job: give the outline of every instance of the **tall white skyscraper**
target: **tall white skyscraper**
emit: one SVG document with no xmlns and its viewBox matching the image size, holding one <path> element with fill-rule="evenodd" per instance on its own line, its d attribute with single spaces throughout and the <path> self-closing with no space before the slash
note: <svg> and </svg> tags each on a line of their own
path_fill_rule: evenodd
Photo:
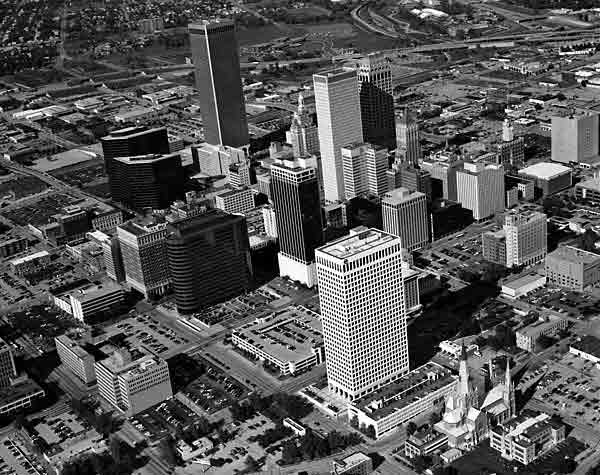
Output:
<svg viewBox="0 0 600 475">
<path fill-rule="evenodd" d="M 385 232 L 401 237 L 404 248 L 410 251 L 419 249 L 426 245 L 429 240 L 429 232 L 427 208 L 427 198 L 425 194 L 416 191 L 411 193 L 407 188 L 398 188 L 385 194 L 382 203 L 382 208 L 383 228 Z"/>
<path fill-rule="evenodd" d="M 598 156 L 599 152 L 599 129 L 600 115 L 594 114 L 563 117 L 556 116 L 552 117 L 551 132 L 551 155 L 552 161 L 566 163 L 574 162 L 579 163 Z"/>
<path fill-rule="evenodd" d="M 506 245 L 506 266 L 509 267 L 534 264 L 544 259 L 547 253 L 547 218 L 546 214 L 539 212 L 523 211 L 521 212 L 511 212 L 505 216 L 505 223 L 503 227 L 505 233 Z"/>
<path fill-rule="evenodd" d="M 505 198 L 504 169 L 503 165 L 476 163 L 464 163 L 464 170 L 458 170 L 456 175 L 457 181 L 457 201 L 461 203 L 463 207 L 472 211 L 474 219 L 478 221 L 488 218 L 504 210 Z"/>
<path fill-rule="evenodd" d="M 298 107 L 297 111 L 294 115 L 289 131 L 286 132 L 286 141 L 292 145 L 293 154 L 295 158 L 303 158 L 308 155 L 319 152 L 319 147 L 318 128 L 313 122 L 304 105 L 304 99 L 301 93 L 298 98 Z"/>
<path fill-rule="evenodd" d="M 408 372 L 409 366 L 406 326 L 406 313 L 402 272 L 402 243 L 399 237 L 378 230 L 361 227 L 351 231 L 349 235 L 327 244 L 316 251 L 317 271 L 329 389 L 347 399 L 353 400 L 363 396 L 393 381 Z"/>
<path fill-rule="evenodd" d="M 318 126 L 318 132 L 323 173 L 324 189 L 324 197 L 327 202 L 341 201 L 345 199 L 341 147 L 350 143 L 363 143 L 363 138 L 357 76 L 356 70 L 340 69 L 335 69 L 313 75 L 315 97 Z"/>
<path fill-rule="evenodd" d="M 388 154 L 386 148 L 381 146 L 367 143 L 353 143 L 345 146 L 341 149 L 345 195 L 345 199 L 351 199 L 357 196 L 368 194 L 380 196 L 388 190 L 387 170 L 388 166 Z"/>
</svg>

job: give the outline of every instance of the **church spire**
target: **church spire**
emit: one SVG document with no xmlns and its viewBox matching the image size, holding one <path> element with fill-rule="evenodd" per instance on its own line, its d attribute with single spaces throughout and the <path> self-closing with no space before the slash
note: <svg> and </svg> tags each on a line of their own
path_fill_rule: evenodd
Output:
<svg viewBox="0 0 600 475">
<path fill-rule="evenodd" d="M 515 416 L 516 412 L 516 407 L 515 394 L 513 385 L 512 380 L 510 368 L 510 360 L 507 355 L 506 361 L 505 386 L 504 396 L 505 402 L 510 411 L 509 417 Z"/>
</svg>

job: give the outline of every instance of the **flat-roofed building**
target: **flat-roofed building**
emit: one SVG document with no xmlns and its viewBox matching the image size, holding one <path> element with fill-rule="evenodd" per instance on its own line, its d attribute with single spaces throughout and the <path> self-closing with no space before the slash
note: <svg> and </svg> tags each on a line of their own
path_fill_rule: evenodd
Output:
<svg viewBox="0 0 600 475">
<path fill-rule="evenodd" d="M 57 352 L 62 364 L 67 368 L 82 381 L 86 384 L 93 384 L 96 380 L 96 375 L 94 366 L 95 362 L 94 357 L 83 348 L 78 340 L 72 338 L 67 334 L 63 334 L 55 338 Z"/>
<path fill-rule="evenodd" d="M 501 165 L 490 164 L 486 165 L 479 162 L 477 163 L 465 163 L 463 170 L 458 170 L 456 175 L 457 181 L 457 201 L 461 203 L 464 208 L 470 209 L 473 213 L 473 217 L 476 221 L 480 221 L 490 217 L 504 210 L 505 204 L 504 167 Z"/>
<path fill-rule="evenodd" d="M 134 415 L 147 409 L 173 396 L 168 366 L 165 361 L 155 356 L 147 355 L 135 361 L 131 361 L 131 356 L 125 349 L 114 353 L 111 357 L 95 363 L 95 368 L 99 394 L 115 408 L 128 416 Z"/>
<path fill-rule="evenodd" d="M 516 266 L 529 265 L 534 264 L 543 260 L 547 253 L 547 217 L 544 213 L 528 211 L 513 211 L 505 215 L 505 220 L 503 228 L 506 238 L 506 261 L 505 265 L 510 268 Z"/>
<path fill-rule="evenodd" d="M 385 194 L 382 200 L 382 207 L 383 227 L 384 231 L 394 235 L 399 236 L 402 240 L 403 247 L 409 251 L 413 251 L 424 247 L 429 241 L 429 230 L 427 208 L 427 199 L 425 194 L 417 192 L 411 192 L 405 188 L 399 188 Z"/>
<path fill-rule="evenodd" d="M 572 183 L 572 168 L 557 163 L 541 162 L 519 170 L 517 175 L 533 180 L 538 193 L 544 196 L 563 190 L 570 187 Z"/>
<path fill-rule="evenodd" d="M 232 332 L 232 343 L 275 369 L 283 375 L 292 375 L 309 369 L 324 362 L 324 352 L 322 330 L 319 315 L 304 308 L 293 306 L 277 313 L 268 313 L 259 316 L 253 321 L 245 324 Z"/>
<path fill-rule="evenodd" d="M 569 353 L 570 353 L 583 359 L 595 363 L 600 369 L 600 339 L 591 335 L 586 335 L 579 338 L 569 346 Z"/>
<path fill-rule="evenodd" d="M 555 315 L 545 315 L 535 322 L 519 329 L 516 333 L 516 345 L 517 347 L 530 352 L 536 351 L 537 347 L 537 340 L 542 336 L 553 336 L 561 330 L 568 327 L 568 320 L 562 318 Z"/>
<path fill-rule="evenodd" d="M 535 272 L 531 272 L 524 275 L 521 275 L 503 280 L 501 289 L 502 294 L 508 297 L 516 299 L 533 291 L 543 287 L 546 283 L 546 277 Z"/>
<path fill-rule="evenodd" d="M 233 189 L 217 195 L 215 198 L 215 207 L 231 214 L 238 213 L 244 214 L 254 208 L 254 195 L 251 189 L 247 188 L 240 189 Z"/>
<path fill-rule="evenodd" d="M 10 268 L 17 276 L 27 276 L 41 271 L 50 264 L 50 254 L 44 250 L 19 258 L 9 261 Z"/>
<path fill-rule="evenodd" d="M 372 473 L 373 469 L 373 463 L 371 458 L 367 455 L 361 452 L 356 452 L 342 459 L 333 460 L 332 465 L 332 475 L 368 475 Z"/>
<path fill-rule="evenodd" d="M 505 459 L 519 462 L 524 465 L 528 465 L 548 452 L 565 439 L 565 425 L 554 420 L 548 414 L 542 413 L 535 416 L 521 415 L 500 424 L 490 429 L 490 447 L 501 455 Z"/>
<path fill-rule="evenodd" d="M 349 235 L 324 245 L 316 251 L 317 270 L 329 389 L 347 399 L 354 400 L 398 379 L 408 372 L 409 367 L 406 328 L 406 314 L 402 267 L 402 243 L 399 237 L 374 229 L 360 227 L 352 230 Z"/>
<path fill-rule="evenodd" d="M 103 284 L 93 285 L 81 288 L 69 294 L 69 298 L 73 317 L 83 322 L 86 322 L 93 318 L 103 314 L 107 315 L 111 312 L 118 313 L 125 299 L 125 292 L 122 286 L 109 282 Z"/>
<path fill-rule="evenodd" d="M 425 456 L 444 448 L 448 446 L 448 435 L 434 431 L 430 428 L 423 428 L 410 435 L 406 441 L 404 447 L 404 453 L 406 457 L 411 458 L 419 456 Z"/>
<path fill-rule="evenodd" d="M 593 114 L 561 117 L 557 116 L 552 117 L 551 133 L 552 141 L 551 145 L 552 161 L 566 163 L 579 163 L 588 159 L 598 156 L 599 148 L 599 115 L 595 113 Z"/>
<path fill-rule="evenodd" d="M 581 181 L 574 186 L 575 196 L 579 199 L 586 200 L 594 202 L 600 202 L 600 177 L 594 177 L 589 179 Z"/>
<path fill-rule="evenodd" d="M 600 255 L 571 246 L 560 246 L 554 251 L 547 255 L 545 261 L 545 270 L 548 283 L 573 290 L 581 291 L 586 287 L 590 285 L 596 285 L 600 280 Z"/>
<path fill-rule="evenodd" d="M 449 370 L 433 362 L 428 362 L 405 375 L 395 382 L 382 387 L 378 390 L 351 403 L 348 408 L 350 419 L 357 418 L 358 425 L 373 426 L 376 439 L 387 436 L 398 430 L 407 422 L 415 417 L 431 411 L 437 404 L 456 392 L 458 384 L 458 378 Z"/>
<path fill-rule="evenodd" d="M 482 234 L 482 254 L 484 259 L 491 262 L 502 265 L 506 265 L 506 235 L 504 229 L 493 232 L 494 231 L 488 231 Z"/>
</svg>

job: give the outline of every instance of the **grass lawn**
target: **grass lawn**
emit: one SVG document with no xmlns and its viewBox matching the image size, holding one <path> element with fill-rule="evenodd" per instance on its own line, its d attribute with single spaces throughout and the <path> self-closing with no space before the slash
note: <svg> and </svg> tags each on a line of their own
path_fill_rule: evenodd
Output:
<svg viewBox="0 0 600 475">
<path fill-rule="evenodd" d="M 488 439 L 469 453 L 452 463 L 452 466 L 457 469 L 460 475 L 484 475 L 495 473 L 499 475 L 507 475 L 517 473 L 520 475 L 532 475 L 549 474 L 553 473 L 559 459 L 566 457 L 573 458 L 585 448 L 584 443 L 572 438 L 567 438 L 565 441 L 534 463 L 526 467 L 519 463 L 507 461 L 500 456 L 497 452 L 490 448 Z"/>
</svg>

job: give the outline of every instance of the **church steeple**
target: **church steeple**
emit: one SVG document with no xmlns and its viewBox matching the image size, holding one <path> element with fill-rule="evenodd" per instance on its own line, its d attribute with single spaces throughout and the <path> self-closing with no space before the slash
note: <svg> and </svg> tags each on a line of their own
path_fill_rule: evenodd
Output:
<svg viewBox="0 0 600 475">
<path fill-rule="evenodd" d="M 469 374 L 467 362 L 467 351 L 463 341 L 461 351 L 459 366 L 459 381 L 458 394 L 461 400 L 464 401 L 464 406 L 466 406 L 467 400 L 470 396 Z"/>
<path fill-rule="evenodd" d="M 512 381 L 511 373 L 510 368 L 510 360 L 507 356 L 506 361 L 505 383 L 504 381 L 505 388 L 504 395 L 504 399 L 506 406 L 510 409 L 510 413 L 509 417 L 513 417 L 516 413 L 516 406 L 514 389 Z"/>
</svg>

